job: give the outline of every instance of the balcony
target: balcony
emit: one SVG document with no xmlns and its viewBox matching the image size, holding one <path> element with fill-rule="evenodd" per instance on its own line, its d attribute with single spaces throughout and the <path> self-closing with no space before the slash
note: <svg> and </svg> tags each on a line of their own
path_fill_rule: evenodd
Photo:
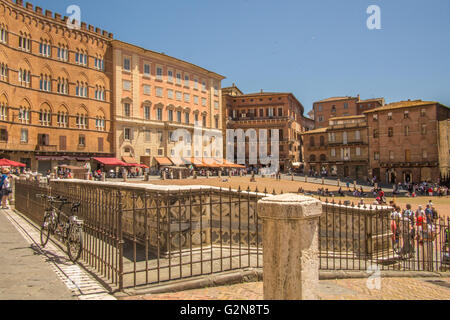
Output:
<svg viewBox="0 0 450 320">
<path fill-rule="evenodd" d="M 57 146 L 55 145 L 36 145 L 35 151 L 46 152 L 57 152 Z"/>
</svg>

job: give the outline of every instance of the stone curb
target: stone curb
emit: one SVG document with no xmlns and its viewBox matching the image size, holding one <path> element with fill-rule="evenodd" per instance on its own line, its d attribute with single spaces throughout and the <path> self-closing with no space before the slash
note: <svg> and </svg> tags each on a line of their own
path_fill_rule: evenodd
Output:
<svg viewBox="0 0 450 320">
<path fill-rule="evenodd" d="M 150 287 L 139 289 L 127 289 L 122 292 L 117 292 L 113 295 L 118 298 L 143 295 L 170 293 L 212 287 L 224 286 L 242 283 L 253 282 L 259 282 L 263 280 L 263 273 L 262 269 L 247 269 L 242 271 L 235 271 L 188 280 L 181 280 L 175 281 L 169 284 L 161 285 L 157 285 Z M 431 278 L 450 277 L 450 273 L 426 272 L 410 271 L 412 272 L 398 271 L 381 271 L 381 278 Z M 320 271 L 319 280 L 354 279 L 362 279 L 370 277 L 372 275 L 363 271 L 341 271 Z"/>
<path fill-rule="evenodd" d="M 258 269 L 247 269 L 240 271 L 235 271 L 208 276 L 199 277 L 195 279 L 187 280 L 180 280 L 164 285 L 160 285 L 139 289 L 127 289 L 122 292 L 118 292 L 113 295 L 117 298 L 140 295 L 168 293 L 197 289 L 230 285 L 249 282 L 255 282 L 262 281 L 262 270 Z"/>
</svg>

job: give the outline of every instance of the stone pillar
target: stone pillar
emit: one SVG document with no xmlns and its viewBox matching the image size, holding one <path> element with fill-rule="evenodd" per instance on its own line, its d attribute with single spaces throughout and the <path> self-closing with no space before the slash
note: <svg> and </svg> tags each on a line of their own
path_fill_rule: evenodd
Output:
<svg viewBox="0 0 450 320">
<path fill-rule="evenodd" d="M 340 179 L 337 179 L 337 186 L 340 187 Z"/>
<path fill-rule="evenodd" d="M 127 182 L 128 177 L 127 176 L 127 172 L 128 174 L 127 170 L 123 169 L 122 172 L 123 182 Z"/>
<path fill-rule="evenodd" d="M 322 177 L 322 185 L 326 184 L 324 182 L 324 177 Z"/>
<path fill-rule="evenodd" d="M 318 248 L 319 234 L 318 223 L 322 210 L 322 203 L 315 198 L 292 194 L 286 194 L 264 198 L 258 202 L 258 213 L 263 222 L 263 246 L 264 300 L 315 300 L 319 278 L 319 255 Z"/>
<path fill-rule="evenodd" d="M 106 172 L 103 172 L 101 178 L 102 181 L 105 182 L 106 182 Z"/>
</svg>

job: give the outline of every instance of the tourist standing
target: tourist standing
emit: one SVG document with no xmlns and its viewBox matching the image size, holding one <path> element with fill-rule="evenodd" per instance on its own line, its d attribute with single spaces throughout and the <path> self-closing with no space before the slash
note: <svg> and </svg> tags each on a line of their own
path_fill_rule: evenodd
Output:
<svg viewBox="0 0 450 320">
<path fill-rule="evenodd" d="M 10 170 L 6 168 L 2 170 L 2 176 L 0 182 L 0 190 L 2 199 L 1 203 L 2 205 L 2 209 L 9 209 L 8 204 L 8 200 L 9 196 L 12 192 L 11 187 L 11 179 Z"/>
</svg>

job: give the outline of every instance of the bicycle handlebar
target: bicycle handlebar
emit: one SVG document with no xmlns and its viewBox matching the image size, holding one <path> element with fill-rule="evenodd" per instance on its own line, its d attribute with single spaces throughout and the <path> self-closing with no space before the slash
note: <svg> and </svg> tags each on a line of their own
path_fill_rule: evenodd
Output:
<svg viewBox="0 0 450 320">
<path fill-rule="evenodd" d="M 63 205 L 70 204 L 72 205 L 72 209 L 74 210 L 79 208 L 81 204 L 80 202 L 71 202 L 67 199 L 60 196 L 56 196 L 54 197 L 43 194 L 37 194 L 36 197 L 38 198 L 42 198 L 46 199 L 50 202 L 55 203 L 60 203 Z"/>
</svg>

